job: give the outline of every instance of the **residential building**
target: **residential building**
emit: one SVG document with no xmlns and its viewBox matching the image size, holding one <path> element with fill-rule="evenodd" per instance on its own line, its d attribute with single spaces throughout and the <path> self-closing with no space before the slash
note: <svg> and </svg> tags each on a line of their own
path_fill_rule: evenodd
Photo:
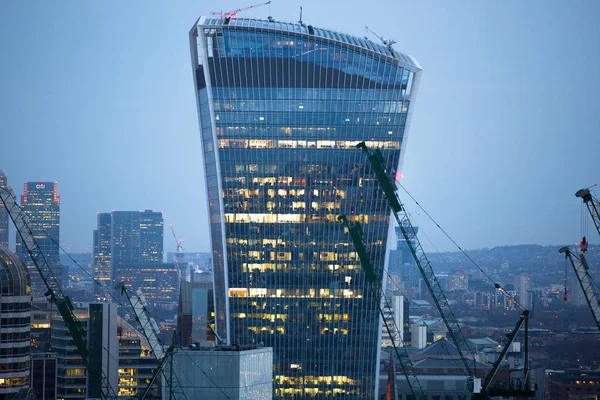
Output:
<svg viewBox="0 0 600 400">
<path fill-rule="evenodd" d="M 7 211 L 4 206 L 0 202 L 0 248 L 5 247 L 3 248 L 8 248 L 9 244 L 9 216 Z M 7 177 L 5 173 L 0 169 L 0 188 L 8 186 L 7 181 Z"/>
<path fill-rule="evenodd" d="M 517 298 L 519 302 L 524 308 L 530 308 L 529 300 L 527 292 L 529 287 L 530 278 L 528 274 L 523 273 L 516 276 L 514 283 L 515 290 L 517 294 Z"/>
<path fill-rule="evenodd" d="M 23 193 L 21 197 L 21 207 L 29 219 L 32 232 L 35 240 L 57 281 L 60 287 L 63 283 L 62 268 L 59 255 L 60 225 L 60 198 L 58 194 L 58 182 L 25 182 Z M 41 297 L 47 290 L 26 248 L 22 244 L 18 236 L 16 252 L 26 265 L 31 277 L 33 297 Z"/>
<path fill-rule="evenodd" d="M 25 265 L 16 255 L 5 248 L 0 248 L 0 314 L 2 318 L 0 328 L 0 399 L 10 399 L 27 390 L 30 386 L 30 332 L 31 302 L 31 281 Z"/>
<path fill-rule="evenodd" d="M 379 295 L 369 288 L 350 237 L 336 217 L 346 213 L 351 222 L 361 222 L 376 275 L 383 277 L 390 217 L 388 204 L 368 163 L 356 144 L 366 140 L 370 147 L 382 149 L 388 171 L 393 174 L 400 170 L 404 143 L 421 68 L 415 60 L 387 46 L 347 34 L 308 25 L 259 20 L 201 17 L 189 33 L 208 197 L 215 294 L 216 331 L 228 343 L 242 344 L 263 343 L 274 348 L 274 397 L 348 397 L 375 398 L 378 377 L 381 319 L 378 315 Z"/>
</svg>

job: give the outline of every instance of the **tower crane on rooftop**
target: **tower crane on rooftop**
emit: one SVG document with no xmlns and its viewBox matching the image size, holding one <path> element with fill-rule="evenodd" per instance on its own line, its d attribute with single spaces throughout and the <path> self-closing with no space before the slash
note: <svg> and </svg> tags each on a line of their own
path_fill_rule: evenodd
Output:
<svg viewBox="0 0 600 400">
<path fill-rule="evenodd" d="M 170 224 L 171 231 L 174 238 L 176 242 L 176 263 L 179 264 L 181 260 L 182 250 L 183 250 L 182 243 L 182 239 L 178 238 L 176 234 L 172 224 Z"/>
<path fill-rule="evenodd" d="M 271 0 L 266 2 L 241 8 L 225 12 L 221 11 L 222 12 L 211 12 L 211 15 L 218 15 L 222 19 L 235 19 L 237 13 L 250 9 L 270 4 Z"/>
<path fill-rule="evenodd" d="M 393 44 L 397 43 L 395 40 L 391 39 L 386 39 L 382 36 L 381 36 L 372 30 L 367 26 L 365 26 L 365 29 L 369 32 L 376 36 L 382 43 L 382 44 L 386 46 L 389 51 L 393 54 L 394 54 Z"/>
<path fill-rule="evenodd" d="M 369 148 L 364 141 L 355 146 L 362 149 L 366 154 L 376 177 L 379 182 L 398 225 L 408 245 L 414 260 L 429 291 L 436 307 L 445 325 L 451 340 L 456 347 L 469 380 L 470 389 L 473 393 L 473 398 L 486 398 L 490 396 L 519 396 L 530 397 L 535 396 L 535 391 L 530 389 L 528 353 L 528 327 L 529 311 L 521 305 L 522 314 L 515 327 L 509 335 L 499 356 L 481 384 L 481 379 L 475 376 L 476 359 L 472 356 L 469 343 L 463 333 L 457 318 L 451 309 L 449 302 L 420 243 L 404 206 L 396 193 L 396 187 L 390 179 L 381 150 Z M 523 326 L 525 330 L 525 352 L 523 373 L 524 377 L 522 386 L 518 388 L 504 389 L 492 388 L 491 384 L 512 343 Z M 354 238 L 357 234 L 352 231 L 351 226 L 347 224 L 368 281 L 380 280 L 370 263 L 363 242 Z M 495 289 L 505 291 L 498 283 L 494 283 Z"/>
<path fill-rule="evenodd" d="M 580 190 L 576 192 L 575 196 L 582 199 L 587 208 L 594 223 L 595 227 L 600 235 L 600 201 L 597 197 L 593 196 L 590 190 L 591 187 L 598 186 L 597 183 L 589 188 L 585 188 Z"/>
</svg>

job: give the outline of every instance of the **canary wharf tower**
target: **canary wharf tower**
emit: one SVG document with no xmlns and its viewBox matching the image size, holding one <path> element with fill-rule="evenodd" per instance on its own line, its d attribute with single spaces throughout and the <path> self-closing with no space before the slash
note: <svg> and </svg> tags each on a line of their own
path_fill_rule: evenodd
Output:
<svg viewBox="0 0 600 400">
<path fill-rule="evenodd" d="M 415 60 L 379 43 L 310 25 L 261 20 L 201 17 L 190 32 L 190 40 L 208 198 L 215 291 L 216 330 L 219 336 L 231 344 L 262 344 L 274 348 L 273 383 L 276 398 L 329 398 L 374 399 L 378 371 L 380 324 L 377 298 L 367 284 L 351 239 L 336 216 L 343 214 L 361 223 L 371 260 L 381 277 L 384 271 L 390 211 L 373 174 L 356 144 L 364 140 L 383 151 L 390 171 L 399 171 L 413 102 L 421 69 Z"/>
</svg>

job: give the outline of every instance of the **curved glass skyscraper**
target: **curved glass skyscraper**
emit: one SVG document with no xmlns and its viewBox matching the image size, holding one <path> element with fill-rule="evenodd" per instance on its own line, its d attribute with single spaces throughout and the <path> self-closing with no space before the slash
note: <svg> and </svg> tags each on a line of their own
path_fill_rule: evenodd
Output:
<svg viewBox="0 0 600 400">
<path fill-rule="evenodd" d="M 307 25 L 244 19 L 213 19 L 201 16 L 190 35 L 208 197 L 214 270 L 216 325 L 218 334 L 232 344 L 263 343 L 274 348 L 274 392 L 278 398 L 375 398 L 381 325 L 374 293 L 369 291 L 351 240 L 335 217 L 343 213 L 362 224 L 371 259 L 380 277 L 384 270 L 390 211 L 375 178 L 355 144 L 366 139 L 370 145 L 385 150 L 389 171 L 398 171 L 420 71 L 418 64 L 411 58 L 375 42 Z"/>
</svg>

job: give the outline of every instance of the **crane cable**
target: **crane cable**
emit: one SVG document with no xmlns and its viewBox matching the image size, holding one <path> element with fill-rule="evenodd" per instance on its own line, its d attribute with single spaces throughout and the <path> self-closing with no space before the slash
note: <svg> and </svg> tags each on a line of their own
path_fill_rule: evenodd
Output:
<svg viewBox="0 0 600 400">
<path fill-rule="evenodd" d="M 129 308 L 120 301 L 116 299 L 114 295 L 106 287 L 106 286 L 99 282 L 87 271 L 53 238 L 44 230 L 42 229 L 43 233 L 54 242 L 65 255 L 96 284 L 106 293 L 108 294 L 113 301 L 119 305 L 124 308 Z M 187 353 L 188 352 L 183 352 L 192 362 L 205 376 L 226 398 L 230 400 L 230 397 L 224 392 L 222 388 L 217 385 L 206 373 Z M 182 387 L 181 383 L 176 373 L 172 372 L 175 377 L 179 386 Z M 183 396 L 187 400 L 186 392 L 182 392 Z"/>
<path fill-rule="evenodd" d="M 406 193 L 415 203 L 441 231 L 459 250 L 489 281 L 493 284 L 496 289 L 500 290 L 506 296 L 513 300 L 513 302 L 521 308 L 521 310 L 527 309 L 513 296 L 507 291 L 498 283 L 494 281 L 492 277 L 483 270 L 457 243 L 439 224 L 408 191 L 401 183 L 397 182 L 397 185 L 403 189 Z"/>
</svg>

